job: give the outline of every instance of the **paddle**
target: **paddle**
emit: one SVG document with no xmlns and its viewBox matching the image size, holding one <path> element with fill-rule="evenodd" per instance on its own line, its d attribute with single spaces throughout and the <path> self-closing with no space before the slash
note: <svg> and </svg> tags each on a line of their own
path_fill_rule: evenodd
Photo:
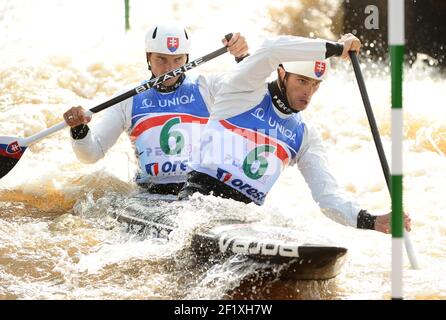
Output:
<svg viewBox="0 0 446 320">
<path fill-rule="evenodd" d="M 32 136 L 25 138 L 16 137 L 0 136 L 0 179 L 8 174 L 20 160 L 28 146 L 68 126 L 65 121 L 57 124 Z M 146 83 L 126 92 L 103 103 L 89 110 L 88 115 L 92 115 L 112 106 L 131 97 L 148 90 L 154 86 L 174 77 L 182 74 L 227 52 L 227 47 L 225 46 L 213 52 L 159 76 L 150 80 Z M 225 35 L 225 38 L 229 41 L 232 37 L 232 33 Z"/>
<path fill-rule="evenodd" d="M 390 171 L 389 167 L 384 151 L 379 132 L 374 116 L 373 112 L 367 92 L 365 84 L 360 67 L 359 63 L 358 58 L 355 51 L 350 51 L 349 53 L 350 57 L 358 84 L 371 129 L 376 148 L 378 153 L 382 168 L 389 192 L 391 192 L 390 179 Z M 404 238 L 406 250 L 412 267 L 414 269 L 419 269 L 418 263 L 408 232 L 404 232 Z"/>
</svg>

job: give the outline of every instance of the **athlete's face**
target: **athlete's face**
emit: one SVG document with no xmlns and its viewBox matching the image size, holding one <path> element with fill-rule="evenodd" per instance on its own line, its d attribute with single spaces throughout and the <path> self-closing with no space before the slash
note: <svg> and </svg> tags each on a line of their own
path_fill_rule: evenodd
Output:
<svg viewBox="0 0 446 320">
<path fill-rule="evenodd" d="M 322 81 L 313 79 L 305 76 L 294 74 L 289 74 L 285 81 L 285 71 L 283 68 L 279 68 L 279 76 L 281 77 L 286 89 L 287 98 L 291 108 L 298 111 L 302 111 L 306 109 L 310 102 L 312 97 L 319 87 Z"/>
<path fill-rule="evenodd" d="M 147 60 L 151 67 L 152 72 L 155 77 L 159 76 L 174 69 L 178 68 L 185 64 L 187 60 L 187 54 L 171 55 L 156 53 L 147 53 Z M 164 82 L 164 85 L 169 86 L 173 85 L 178 80 L 179 76 L 177 76 Z"/>
</svg>

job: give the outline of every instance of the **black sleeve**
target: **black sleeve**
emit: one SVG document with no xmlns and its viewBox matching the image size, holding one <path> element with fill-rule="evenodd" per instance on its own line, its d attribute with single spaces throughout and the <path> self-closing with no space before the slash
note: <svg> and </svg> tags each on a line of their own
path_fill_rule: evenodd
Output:
<svg viewBox="0 0 446 320">
<path fill-rule="evenodd" d="M 78 127 L 71 128 L 71 135 L 74 140 L 79 140 L 85 138 L 88 133 L 89 129 L 88 125 L 80 124 L 82 125 L 76 126 Z"/>
<path fill-rule="evenodd" d="M 373 215 L 369 213 L 365 210 L 361 210 L 358 215 L 357 220 L 357 228 L 360 229 L 367 229 L 374 230 L 375 228 L 375 223 L 377 216 Z"/>
<path fill-rule="evenodd" d="M 334 56 L 341 56 L 343 51 L 344 47 L 341 43 L 331 42 L 326 41 L 326 53 L 325 58 L 328 58 Z"/>
<path fill-rule="evenodd" d="M 250 55 L 248 52 L 246 55 L 239 57 L 235 57 L 235 61 L 238 63 L 240 62 Z"/>
</svg>

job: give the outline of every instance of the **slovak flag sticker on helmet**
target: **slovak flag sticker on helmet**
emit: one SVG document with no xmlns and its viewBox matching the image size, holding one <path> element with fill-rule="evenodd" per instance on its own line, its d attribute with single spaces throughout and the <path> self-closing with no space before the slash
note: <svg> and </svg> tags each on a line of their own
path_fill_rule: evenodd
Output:
<svg viewBox="0 0 446 320">
<path fill-rule="evenodd" d="M 322 61 L 316 61 L 314 66 L 314 70 L 315 74 L 318 78 L 321 77 L 322 77 L 326 70 L 326 63 Z"/>
<path fill-rule="evenodd" d="M 167 37 L 167 47 L 170 51 L 171 52 L 175 52 L 179 47 L 179 38 L 177 37 Z"/>
</svg>

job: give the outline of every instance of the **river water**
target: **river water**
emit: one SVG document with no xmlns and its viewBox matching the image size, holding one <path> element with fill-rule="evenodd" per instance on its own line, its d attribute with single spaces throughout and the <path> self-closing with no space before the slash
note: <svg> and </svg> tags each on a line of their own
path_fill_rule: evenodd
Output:
<svg viewBox="0 0 446 320">
<path fill-rule="evenodd" d="M 0 181 L 0 299 L 363 299 L 389 299 L 390 292 L 391 237 L 380 233 L 349 228 L 332 222 L 320 212 L 297 168 L 288 168 L 270 193 L 264 206 L 244 205 L 212 197 L 197 197 L 184 207 L 178 218 L 180 226 L 169 243 L 156 239 L 142 239 L 112 219 L 108 213 L 112 201 L 125 201 L 135 190 L 132 178 L 135 171 L 135 159 L 128 139 L 124 134 L 103 160 L 91 165 L 80 164 L 71 150 L 68 130 L 64 130 L 32 146 L 11 173 Z M 192 58 L 201 56 L 221 47 L 220 37 L 229 32 L 240 31 L 246 36 L 253 52 L 263 38 L 268 36 L 268 1 L 258 0 L 254 6 L 238 1 L 171 1 L 156 2 L 156 14 L 153 1 L 132 1 L 131 32 L 124 33 L 123 1 L 61 1 L 1 0 L 0 5 L 0 28 L 2 32 L 0 47 L 0 135 L 27 137 L 59 122 L 64 111 L 73 104 L 91 107 L 131 84 L 148 77 L 143 46 L 144 31 L 154 22 L 170 19 L 181 20 L 189 27 L 194 40 Z M 412 270 L 406 255 L 404 262 L 404 294 L 407 299 L 446 299 L 446 222 L 442 214 L 446 209 L 444 193 L 446 170 L 445 78 L 433 68 L 427 68 L 420 58 L 411 69 L 405 70 L 404 105 L 404 204 L 413 221 L 413 230 L 410 235 L 421 266 L 421 270 Z M 249 219 L 254 217 L 266 224 L 298 229 L 307 238 L 333 241 L 349 249 L 347 261 L 341 274 L 333 280 L 322 282 L 303 282 L 265 281 L 256 278 L 253 265 L 236 256 L 211 267 L 197 266 L 189 253 L 191 233 L 209 219 L 222 216 Z M 338 62 L 333 75 L 324 82 L 305 114 L 307 120 L 319 128 L 325 143 L 332 171 L 340 183 L 363 207 L 379 215 L 389 211 L 390 200 L 352 69 L 348 62 Z M 370 63 L 362 65 L 371 101 L 387 155 L 390 156 L 390 84 L 387 66 Z M 235 63 L 228 54 L 199 68 L 202 73 L 223 71 Z"/>
</svg>

